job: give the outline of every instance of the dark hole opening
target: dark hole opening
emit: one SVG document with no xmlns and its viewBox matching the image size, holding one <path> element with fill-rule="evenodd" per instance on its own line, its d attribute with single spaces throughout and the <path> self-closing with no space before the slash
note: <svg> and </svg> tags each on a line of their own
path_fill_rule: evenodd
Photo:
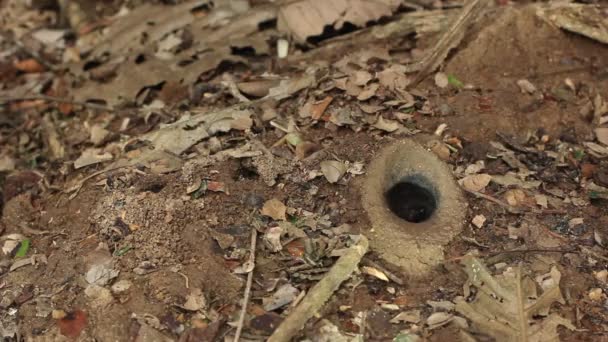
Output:
<svg viewBox="0 0 608 342">
<path fill-rule="evenodd" d="M 409 222 L 417 223 L 425 221 L 432 215 L 436 208 L 437 204 L 435 197 L 432 191 L 421 185 L 410 181 L 403 181 L 394 185 L 386 192 L 385 197 L 389 207 L 392 212 L 401 218 Z"/>
</svg>

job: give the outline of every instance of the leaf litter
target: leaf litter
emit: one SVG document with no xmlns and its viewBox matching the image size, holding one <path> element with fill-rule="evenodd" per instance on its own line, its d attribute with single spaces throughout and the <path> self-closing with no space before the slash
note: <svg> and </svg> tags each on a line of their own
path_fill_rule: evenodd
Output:
<svg viewBox="0 0 608 342">
<path fill-rule="evenodd" d="M 484 264 L 478 259 L 474 257 L 465 257 L 462 262 L 469 278 L 465 288 L 466 296 L 470 285 L 477 288 L 478 292 L 474 296 L 473 301 L 469 302 L 463 297 L 456 300 L 455 310 L 472 321 L 476 330 L 498 340 L 527 341 L 546 341 L 558 339 L 557 326 L 563 326 L 571 330 L 576 329 L 570 321 L 554 313 L 548 314 L 551 305 L 556 302 L 564 303 L 559 284 L 561 274 L 554 268 L 551 274 L 552 283 L 539 294 L 534 283 L 530 278 L 523 276 L 521 266 L 506 270 L 502 275 L 492 276 Z"/>
<path fill-rule="evenodd" d="M 315 313 L 328 311 L 317 332 L 306 327 L 297 338 L 415 340 L 460 329 L 476 334 L 498 335 L 480 316 L 503 307 L 506 325 L 515 330 L 525 327 L 530 340 L 554 338 L 557 325 L 573 327 L 557 313 L 574 307 L 570 300 L 561 307 L 549 305 L 561 277 L 555 268 L 536 272 L 536 294 L 525 276 L 521 287 L 532 294 L 524 302 L 540 309 L 526 320 L 518 320 L 511 305 L 514 268 L 507 268 L 510 255 L 524 254 L 522 269 L 558 253 L 573 266 L 562 277 L 580 277 L 586 284 L 567 287 L 577 301 L 577 326 L 595 327 L 603 318 L 589 319 L 605 297 L 604 289 L 588 280 L 600 282 L 605 242 L 601 201 L 608 196 L 604 162 L 606 155 L 604 89 L 584 75 L 561 70 L 552 78 L 533 65 L 521 72 L 508 63 L 490 70 L 501 82 L 476 82 L 489 73 L 453 67 L 461 54 L 482 41 L 486 29 L 500 26 L 475 20 L 479 2 L 467 1 L 461 9 L 437 1 L 437 10 L 403 1 L 292 2 L 272 4 L 242 1 L 189 1 L 176 4 L 143 4 L 102 15 L 99 23 L 87 16 L 84 23 L 69 19 L 76 36 L 36 26 L 31 45 L 22 28 L 9 25 L 21 45 L 13 49 L 14 40 L 0 40 L 7 52 L 0 56 L 2 104 L 12 114 L 0 119 L 2 151 L 0 174 L 4 211 L 0 231 L 37 233 L 27 246 L 18 239 L 6 246 L 6 257 L 26 255 L 0 264 L 0 273 L 8 271 L 0 287 L 34 282 L 33 294 L 50 293 L 58 305 L 71 302 L 52 277 L 80 277 L 92 282 L 81 295 L 95 325 L 66 334 L 104 339 L 104 320 L 98 316 L 102 309 L 120 307 L 125 313 L 112 313 L 114 322 L 138 322 L 130 339 L 190 338 L 225 333 L 231 339 L 230 325 L 254 334 L 261 323 L 264 337 L 276 333 L 291 336 Z M 447 304 L 462 281 L 448 266 L 430 305 L 426 300 L 433 286 L 399 278 L 400 274 L 380 261 L 357 268 L 366 221 L 358 205 L 355 185 L 377 148 L 390 140 L 412 135 L 453 167 L 474 209 L 468 219 L 476 237 L 461 236 L 450 249 L 450 256 L 474 252 L 502 262 L 491 264 L 505 280 L 503 296 L 480 297 L 496 289 L 472 281 L 465 293 L 469 306 L 468 323 Z M 565 12 L 580 26 L 555 21 L 557 26 L 600 40 L 581 19 L 591 7 L 577 4 L 546 19 L 560 21 Z M 108 252 L 112 263 L 83 264 L 73 253 L 87 254 L 97 246 Z M 556 132 L 548 119 L 567 111 L 576 133 Z M 525 121 L 503 102 L 518 104 L 524 99 L 535 102 Z M 588 66 L 585 59 L 571 59 L 562 50 L 560 65 Z M 156 315 L 142 314 L 138 303 L 158 303 Z M 487 137 L 486 132 L 505 128 L 504 120 L 510 120 L 506 130 L 515 136 Z M 0 318 L 3 330 L 11 320 L 4 320 L 21 305 L 13 303 Z M 534 252 L 567 244 L 579 249 L 558 252 Z M 517 42 L 545 33 L 542 22 L 538 31 L 522 36 L 512 35 Z M 249 250 L 248 236 L 262 233 L 258 247 Z M 63 202 L 62 184 L 73 197 L 80 193 L 79 200 Z M 330 296 L 343 307 L 337 315 L 326 301 Z M 346 269 L 334 269 L 344 255 L 351 255 Z M 476 109 L 494 110 L 502 114 L 484 118 Z M 23 175 L 25 166 L 39 173 L 34 181 Z M 238 301 L 243 284 L 254 294 Z M 512 7 L 496 6 L 492 11 L 513 14 Z M 469 67 L 495 62 L 491 55 L 480 64 L 471 59 Z M 469 22 L 482 33 L 468 36 Z M 522 18 L 505 33 L 528 24 Z M 1 11 L 28 11 L 10 5 Z M 488 145 L 476 152 L 471 146 L 479 143 Z M 542 112 L 545 119 L 536 121 L 535 110 Z M 600 62 L 591 66 L 602 77 Z M 26 229 L 13 223 L 27 220 Z M 14 215 L 32 211 L 39 216 Z M 65 261 L 55 267 L 57 254 Z M 575 41 L 568 51 L 579 52 Z M 38 312 L 50 312 L 40 303 Z M 435 132 L 433 143 L 424 140 Z"/>
</svg>

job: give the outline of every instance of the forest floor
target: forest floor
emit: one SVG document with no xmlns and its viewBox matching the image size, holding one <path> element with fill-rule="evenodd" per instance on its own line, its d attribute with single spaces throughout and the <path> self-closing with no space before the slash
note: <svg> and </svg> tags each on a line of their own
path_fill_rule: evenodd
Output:
<svg viewBox="0 0 608 342">
<path fill-rule="evenodd" d="M 242 341 L 266 340 L 343 253 L 365 235 L 372 245 L 355 272 L 294 338 L 315 341 L 387 340 L 400 341 L 501 341 L 517 335 L 521 341 L 608 341 L 608 6 L 594 4 L 499 1 L 482 4 L 460 29 L 453 24 L 473 1 L 335 1 L 206 0 L 169 2 L 75 1 L 29 7 L 23 1 L 3 0 L 0 7 L 0 204 L 0 335 L 8 341 L 232 341 L 238 329 Z M 375 245 L 363 190 L 370 163 L 381 149 L 400 139 L 413 139 L 449 166 L 467 201 L 467 212 L 460 231 L 445 248 L 442 263 L 426 274 L 411 274 L 384 259 Z M 449 47 L 431 64 L 428 59 L 447 35 Z M 239 323 L 245 290 L 251 286 L 243 323 Z"/>
</svg>

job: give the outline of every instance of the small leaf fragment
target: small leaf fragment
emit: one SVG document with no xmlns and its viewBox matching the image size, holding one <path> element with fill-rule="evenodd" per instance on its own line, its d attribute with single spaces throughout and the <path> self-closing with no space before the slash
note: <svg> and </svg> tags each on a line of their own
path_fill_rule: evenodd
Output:
<svg viewBox="0 0 608 342">
<path fill-rule="evenodd" d="M 333 160 L 327 160 L 320 163 L 321 170 L 327 181 L 331 183 L 335 183 L 339 181 L 346 172 L 348 167 L 342 162 Z"/>
<path fill-rule="evenodd" d="M 470 175 L 463 178 L 463 179 L 459 180 L 459 184 L 465 188 L 466 190 L 478 192 L 483 191 L 492 179 L 492 176 L 485 174 L 473 174 L 475 175 Z"/>
<path fill-rule="evenodd" d="M 30 245 L 30 239 L 25 239 L 21 241 L 18 251 L 16 252 L 15 257 L 18 258 L 25 257 L 29 249 Z"/>
<path fill-rule="evenodd" d="M 448 83 L 453 86 L 457 88 L 460 88 L 464 86 L 464 84 L 453 75 L 448 75 Z"/>
<path fill-rule="evenodd" d="M 274 198 L 265 202 L 261 210 L 261 214 L 270 217 L 275 220 L 281 220 L 286 221 L 286 213 L 287 207 L 282 202 L 275 198 Z"/>
</svg>

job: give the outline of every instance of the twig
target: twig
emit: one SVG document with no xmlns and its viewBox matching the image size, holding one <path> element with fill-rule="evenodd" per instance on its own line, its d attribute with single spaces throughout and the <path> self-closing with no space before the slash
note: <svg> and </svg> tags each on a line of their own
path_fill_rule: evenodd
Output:
<svg viewBox="0 0 608 342">
<path fill-rule="evenodd" d="M 238 342 L 242 331 L 246 314 L 247 305 L 249 300 L 250 294 L 253 278 L 253 268 L 248 274 L 246 286 L 240 315 L 237 327 L 233 341 Z M 253 265 L 255 265 L 255 254 L 257 235 L 257 231 L 255 227 L 252 227 L 250 254 L 249 262 Z"/>
<path fill-rule="evenodd" d="M 517 254 L 540 253 L 558 253 L 562 254 L 569 253 L 580 253 L 576 250 L 572 249 L 564 249 L 566 250 L 560 249 L 523 249 L 519 250 L 509 250 L 499 251 L 488 253 L 481 253 L 475 257 L 490 258 L 494 257 L 498 255 L 509 254 Z M 463 256 L 455 257 L 445 260 L 451 262 L 458 261 L 466 257 L 468 257 L 471 255 L 465 255 Z"/>
<path fill-rule="evenodd" d="M 420 71 L 409 86 L 414 87 L 417 85 L 431 73 L 437 69 L 447 56 L 450 50 L 458 45 L 464 36 L 464 33 L 470 21 L 476 17 L 481 10 L 490 1 L 482 0 L 468 0 L 464 6 L 459 16 L 453 22 L 448 30 L 444 33 L 430 53 L 418 64 Z M 412 67 L 417 66 L 412 64 Z"/>
<path fill-rule="evenodd" d="M 113 110 L 112 106 L 107 106 L 99 104 L 85 102 L 56 97 L 44 95 L 27 95 L 29 96 L 5 97 L 0 97 L 0 103 L 3 103 L 34 100 L 40 100 L 56 102 L 61 103 L 67 103 L 81 106 L 86 107 L 91 109 L 104 110 Z"/>
<path fill-rule="evenodd" d="M 548 214 L 546 215 L 557 214 L 563 214 L 566 212 L 562 210 L 543 209 L 527 208 L 515 207 L 496 198 L 486 194 L 472 190 L 462 188 L 469 193 L 470 193 L 479 198 L 485 199 L 489 201 L 499 205 L 505 208 L 509 212 L 513 214 L 523 214 L 527 212 L 543 215 Z"/>
<path fill-rule="evenodd" d="M 469 193 L 470 193 L 479 198 L 485 199 L 489 201 L 505 208 L 509 212 L 515 214 L 522 214 L 523 210 L 520 209 L 512 206 L 506 203 L 505 203 L 498 199 L 480 192 L 463 188 L 463 189 Z"/>
<path fill-rule="evenodd" d="M 342 282 L 349 278 L 368 249 L 368 241 L 365 236 L 361 235 L 358 243 L 350 248 L 347 252 L 338 259 L 332 268 L 308 293 L 302 301 L 279 326 L 273 333 L 268 340 L 268 342 L 288 342 L 305 325 L 307 321 L 317 313 L 338 288 Z"/>
</svg>

